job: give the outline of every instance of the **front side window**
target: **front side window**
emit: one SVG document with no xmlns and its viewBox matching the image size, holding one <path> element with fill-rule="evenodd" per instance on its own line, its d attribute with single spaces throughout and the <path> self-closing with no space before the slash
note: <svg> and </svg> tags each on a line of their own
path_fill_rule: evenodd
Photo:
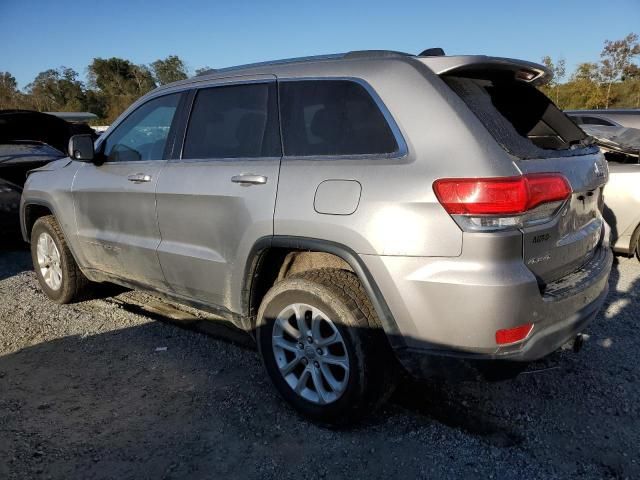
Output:
<svg viewBox="0 0 640 480">
<path fill-rule="evenodd" d="M 190 118 L 182 156 L 183 159 L 246 158 L 265 157 L 281 157 L 281 152 L 277 113 L 277 102 L 274 82 L 269 83 L 256 83 L 222 86 L 202 89 L 197 93 Z"/>
<path fill-rule="evenodd" d="M 168 136 L 179 101 L 181 94 L 177 93 L 152 99 L 137 109 L 118 125 L 105 141 L 103 152 L 108 162 L 159 160 L 163 159 Z"/>
<path fill-rule="evenodd" d="M 398 150 L 397 142 L 384 116 L 371 96 L 361 84 L 347 80 L 302 80 L 282 82 L 280 88 L 281 116 L 285 155 L 293 156 L 391 154 Z"/>
</svg>

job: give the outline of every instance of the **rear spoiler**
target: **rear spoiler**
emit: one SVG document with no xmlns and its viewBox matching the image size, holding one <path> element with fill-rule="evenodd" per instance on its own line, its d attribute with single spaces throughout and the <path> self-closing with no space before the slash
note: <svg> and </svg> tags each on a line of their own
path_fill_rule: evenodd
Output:
<svg viewBox="0 0 640 480">
<path fill-rule="evenodd" d="M 535 85 L 541 85 L 547 83 L 553 76 L 552 72 L 543 65 L 531 62 L 521 60 L 506 58 L 475 55 L 463 55 L 459 56 L 448 56 L 421 58 L 418 59 L 426 65 L 438 75 L 444 75 L 461 74 L 474 71 L 492 70 L 513 71 L 516 79 Z"/>
</svg>

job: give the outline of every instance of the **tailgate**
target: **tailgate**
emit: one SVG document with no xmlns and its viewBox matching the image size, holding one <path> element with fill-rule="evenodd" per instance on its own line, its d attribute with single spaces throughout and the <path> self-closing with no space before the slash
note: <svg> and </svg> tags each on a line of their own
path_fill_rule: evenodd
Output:
<svg viewBox="0 0 640 480">
<path fill-rule="evenodd" d="M 523 259 L 527 266 L 536 276 L 541 286 L 552 282 L 578 269 L 590 259 L 603 237 L 604 225 L 601 212 L 603 207 L 603 188 L 608 178 L 608 169 L 603 156 L 580 129 L 541 92 L 533 84 L 548 77 L 548 71 L 542 66 L 517 60 L 475 57 L 441 57 L 429 60 L 429 65 L 476 116 L 523 174 L 555 173 L 563 175 L 569 182 L 572 194 L 563 204 L 547 203 L 530 212 L 534 216 L 519 226 L 523 235 Z M 548 207 L 559 210 L 547 212 Z"/>
<path fill-rule="evenodd" d="M 573 193 L 552 221 L 523 228 L 523 255 L 526 265 L 537 277 L 542 284 L 552 282 L 574 271 L 590 260 L 596 248 L 601 243 L 604 233 L 604 222 L 602 217 L 603 197 L 603 188 L 608 178 L 608 168 L 600 153 L 582 156 L 554 159 L 527 160 L 518 162 L 518 167 L 525 173 L 559 172 L 569 180 Z"/>
</svg>

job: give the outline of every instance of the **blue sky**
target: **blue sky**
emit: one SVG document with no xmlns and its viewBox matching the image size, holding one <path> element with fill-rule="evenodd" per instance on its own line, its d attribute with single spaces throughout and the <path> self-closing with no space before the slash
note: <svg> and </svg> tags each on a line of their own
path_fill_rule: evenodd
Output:
<svg viewBox="0 0 640 480">
<path fill-rule="evenodd" d="M 474 53 L 521 58 L 538 62 L 543 55 L 565 58 L 570 68 L 581 62 L 598 60 L 604 39 L 618 39 L 633 31 L 640 33 L 640 0 L 539 0 L 527 2 L 505 1 L 430 1 L 374 0 L 353 2 L 345 1 L 218 1 L 112 0 L 107 1 L 35 0 L 0 0 L 0 71 L 9 71 L 17 78 L 20 88 L 30 82 L 38 72 L 63 65 L 74 68 L 84 80 L 87 66 L 94 57 L 124 57 L 136 63 L 148 63 L 171 54 L 180 55 L 192 71 L 202 66 L 221 67 L 265 60 L 362 49 L 391 49 L 417 53 L 428 47 L 441 46 L 450 54 Z"/>
</svg>

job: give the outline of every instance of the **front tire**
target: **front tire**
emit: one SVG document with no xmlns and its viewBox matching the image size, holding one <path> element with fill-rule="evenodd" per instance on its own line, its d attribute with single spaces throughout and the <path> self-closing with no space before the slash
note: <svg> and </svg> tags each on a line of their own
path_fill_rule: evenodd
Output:
<svg viewBox="0 0 640 480">
<path fill-rule="evenodd" d="M 291 276 L 275 284 L 265 295 L 258 313 L 257 336 L 258 345 L 266 370 L 280 395 L 298 411 L 315 422 L 330 425 L 342 425 L 354 422 L 372 412 L 384 402 L 393 391 L 396 361 L 376 314 L 361 284 L 353 273 L 337 269 L 322 269 Z"/>
<path fill-rule="evenodd" d="M 31 254 L 35 272 L 42 291 L 52 300 L 57 303 L 66 304 L 78 299 L 89 282 L 79 269 L 73 257 L 62 232 L 54 216 L 48 215 L 37 219 L 32 229 L 31 236 Z"/>
</svg>

